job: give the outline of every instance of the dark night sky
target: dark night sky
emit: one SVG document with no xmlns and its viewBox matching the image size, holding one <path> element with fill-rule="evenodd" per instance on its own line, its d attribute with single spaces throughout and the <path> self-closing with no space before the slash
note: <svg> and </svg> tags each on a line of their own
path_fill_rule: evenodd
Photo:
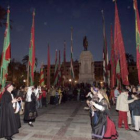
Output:
<svg viewBox="0 0 140 140">
<path fill-rule="evenodd" d="M 73 40 L 74 60 L 79 58 L 80 53 L 83 49 L 83 38 L 86 34 L 89 44 L 88 48 L 93 54 L 94 60 L 102 60 L 103 37 L 102 28 L 102 20 L 101 11 L 103 8 L 105 18 L 106 26 L 106 30 L 109 52 L 110 50 L 110 29 L 111 23 L 114 27 L 114 3 L 110 0 L 1 0 L 0 5 L 6 8 L 9 3 L 11 12 L 10 16 L 13 21 L 12 24 L 13 29 L 11 31 L 12 58 L 14 58 L 21 61 L 24 55 L 28 54 L 30 35 L 32 20 L 32 12 L 34 7 L 36 9 L 35 24 L 35 36 L 36 56 L 38 59 L 39 67 L 42 61 L 45 65 L 47 62 L 47 45 L 49 42 L 51 49 L 51 63 L 54 63 L 55 49 L 61 50 L 61 53 L 63 53 L 63 43 L 65 39 L 67 43 L 66 54 L 67 60 L 70 61 L 70 41 L 71 25 L 73 28 Z M 135 56 L 135 21 L 135 17 L 133 7 L 133 0 L 117 0 L 118 7 L 121 25 L 125 46 L 126 52 L 133 54 Z M 0 51 L 2 51 L 3 43 L 3 38 L 5 27 L 0 28 Z M 138 0 L 139 8 L 140 10 L 140 0 Z M 64 57 L 61 55 L 61 59 Z"/>
</svg>

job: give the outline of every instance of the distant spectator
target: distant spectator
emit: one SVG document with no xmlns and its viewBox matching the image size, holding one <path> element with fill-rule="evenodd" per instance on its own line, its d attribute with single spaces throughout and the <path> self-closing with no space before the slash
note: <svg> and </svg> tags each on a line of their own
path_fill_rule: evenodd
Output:
<svg viewBox="0 0 140 140">
<path fill-rule="evenodd" d="M 39 108 L 42 108 L 42 93 L 39 93 L 39 99 L 38 97 L 39 104 Z"/>
<path fill-rule="evenodd" d="M 114 91 L 114 100 L 116 104 L 116 101 L 118 97 L 120 94 L 119 89 L 118 91 L 118 87 L 116 87 Z"/>
<path fill-rule="evenodd" d="M 47 102 L 46 99 L 47 93 L 45 89 L 43 87 L 42 92 L 42 106 L 46 106 L 45 107 L 47 106 Z"/>
<path fill-rule="evenodd" d="M 128 106 L 131 108 L 129 109 L 133 111 L 134 118 L 135 122 L 134 120 L 135 125 L 135 129 L 132 131 L 134 131 L 138 132 L 140 129 L 140 95 L 136 93 L 132 93 L 132 97 L 136 100 Z"/>
</svg>

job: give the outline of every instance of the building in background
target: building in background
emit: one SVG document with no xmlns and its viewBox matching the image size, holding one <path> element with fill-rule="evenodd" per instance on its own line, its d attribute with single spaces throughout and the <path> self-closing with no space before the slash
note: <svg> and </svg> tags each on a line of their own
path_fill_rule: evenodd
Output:
<svg viewBox="0 0 140 140">
<path fill-rule="evenodd" d="M 64 83 L 68 83 L 71 78 L 70 71 L 70 62 L 65 62 L 65 72 L 64 69 L 64 63 L 61 64 L 61 70 L 63 77 L 63 81 Z M 77 83 L 77 82 L 79 78 L 79 63 L 77 60 L 73 62 L 73 64 L 75 76 L 74 82 Z M 54 79 L 52 78 L 54 78 L 55 66 L 53 63 L 50 68 L 50 76 L 51 84 L 52 84 Z M 47 65 L 44 65 L 45 78 L 45 82 L 47 79 Z"/>
<path fill-rule="evenodd" d="M 103 65 L 102 61 L 94 61 L 94 73 L 96 82 L 98 83 L 103 81 Z M 65 73 L 64 70 L 64 63 L 61 64 L 61 69 L 63 77 L 63 82 L 66 83 L 67 83 L 71 82 L 70 67 L 70 62 L 66 62 L 65 65 Z M 75 78 L 73 82 L 76 83 L 77 83 L 77 82 L 79 78 L 79 63 L 77 60 L 73 62 L 73 66 L 74 70 Z M 55 66 L 53 63 L 50 68 L 50 72 L 51 78 L 50 77 L 51 81 L 51 85 L 52 84 L 54 79 L 52 78 L 54 78 Z M 44 65 L 45 79 L 46 82 L 47 80 L 47 65 Z"/>
<path fill-rule="evenodd" d="M 97 83 L 101 82 L 102 84 L 103 80 L 103 61 L 94 61 L 94 72 L 96 83 Z"/>
</svg>

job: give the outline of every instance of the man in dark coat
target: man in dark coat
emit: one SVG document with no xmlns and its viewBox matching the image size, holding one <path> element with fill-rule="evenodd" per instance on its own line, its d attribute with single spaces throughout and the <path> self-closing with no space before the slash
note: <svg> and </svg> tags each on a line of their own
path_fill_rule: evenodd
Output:
<svg viewBox="0 0 140 140">
<path fill-rule="evenodd" d="M 15 102 L 17 102 L 17 100 L 15 99 L 12 100 L 11 91 L 12 93 L 13 87 L 11 84 L 8 84 L 5 89 L 5 91 L 2 96 L 1 103 L 1 107 L 0 122 L 0 138 L 6 137 L 5 138 L 8 140 L 12 140 L 12 138 L 11 138 L 14 134 L 18 133 L 18 128 L 16 118 L 14 113 L 13 104 Z"/>
</svg>

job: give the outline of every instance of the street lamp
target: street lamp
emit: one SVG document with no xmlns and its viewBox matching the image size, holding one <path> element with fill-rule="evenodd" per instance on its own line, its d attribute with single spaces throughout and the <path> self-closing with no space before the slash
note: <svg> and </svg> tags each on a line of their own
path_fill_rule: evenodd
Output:
<svg viewBox="0 0 140 140">
<path fill-rule="evenodd" d="M 100 83 L 101 84 L 103 84 L 102 80 Z"/>
<path fill-rule="evenodd" d="M 100 86 L 103 87 L 104 86 L 104 82 L 102 81 L 100 81 Z"/>
</svg>

